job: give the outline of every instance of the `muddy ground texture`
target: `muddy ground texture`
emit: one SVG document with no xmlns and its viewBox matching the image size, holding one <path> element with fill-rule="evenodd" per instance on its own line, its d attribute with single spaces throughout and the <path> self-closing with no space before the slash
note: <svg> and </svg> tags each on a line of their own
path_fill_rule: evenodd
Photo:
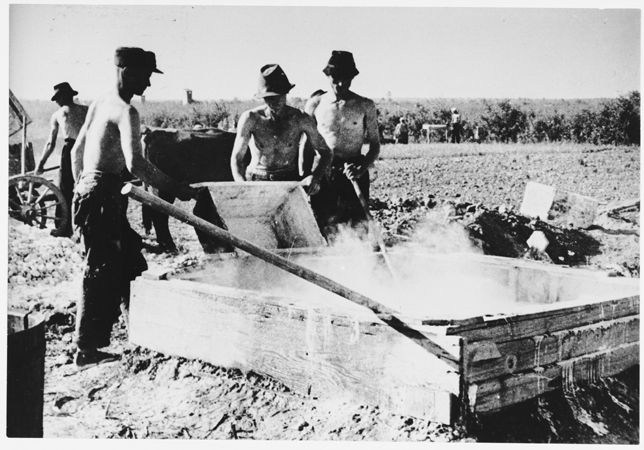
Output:
<svg viewBox="0 0 644 450">
<path fill-rule="evenodd" d="M 81 245 L 67 239 L 49 237 L 45 232 L 9 220 L 9 305 L 41 312 L 47 317 L 47 340 L 44 429 L 46 437 L 95 437 L 128 438 L 405 440 L 454 441 L 639 443 L 639 366 L 593 386 L 578 386 L 574 392 L 554 392 L 491 416 L 481 418 L 467 433 L 462 427 L 437 424 L 420 417 L 403 416 L 374 405 L 349 404 L 340 399 L 331 402 L 290 391 L 277 380 L 259 374 L 161 354 L 128 343 L 125 322 L 116 323 L 110 351 L 122 353 L 121 361 L 79 371 L 72 364 L 74 316 L 79 290 Z M 457 239 L 423 240 L 425 250 L 438 252 L 471 250 L 493 255 L 542 260 L 547 263 L 601 269 L 615 276 L 639 277 L 639 210 L 597 217 L 595 228 L 586 230 L 557 228 L 517 214 L 527 179 L 552 184 L 558 188 L 598 198 L 606 202 L 639 197 L 639 148 L 445 145 L 428 148 L 385 146 L 371 191 L 371 210 L 382 226 L 389 247 L 408 242 L 419 232 L 447 236 L 444 230 L 462 229 L 469 238 L 468 250 Z M 176 254 L 159 253 L 152 236 L 145 237 L 147 261 L 180 270 L 197 263 L 203 256 L 192 229 L 171 220 L 171 228 L 179 248 Z M 531 251 L 525 242 L 534 230 L 543 230 L 551 244 L 544 254 Z M 129 214 L 133 227 L 143 234 L 138 205 L 131 204 Z"/>
</svg>

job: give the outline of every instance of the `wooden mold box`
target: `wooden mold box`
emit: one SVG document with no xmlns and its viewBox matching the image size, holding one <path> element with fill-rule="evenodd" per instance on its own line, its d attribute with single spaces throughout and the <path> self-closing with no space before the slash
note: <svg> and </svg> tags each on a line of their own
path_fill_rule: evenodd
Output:
<svg viewBox="0 0 644 450">
<path fill-rule="evenodd" d="M 379 255 L 310 250 L 288 252 L 288 258 L 320 272 L 400 311 L 403 319 L 433 341 L 436 351 L 427 351 L 381 322 L 372 312 L 249 256 L 215 256 L 202 268 L 163 280 L 140 278 L 133 282 L 130 317 L 131 342 L 168 354 L 203 360 L 218 365 L 256 371 L 277 378 L 292 389 L 315 397 L 378 405 L 400 414 L 408 414 L 446 423 L 468 414 L 486 414 L 556 389 L 616 374 L 639 362 L 639 279 L 610 278 L 601 273 L 506 258 L 467 254 L 438 255 L 392 252 L 389 256 L 403 278 L 397 285 L 388 277 Z"/>
<path fill-rule="evenodd" d="M 267 249 L 315 247 L 325 246 L 326 242 L 321 234 L 310 206 L 307 196 L 299 182 L 206 182 L 192 185 L 198 187 L 207 187 L 219 212 L 230 232 Z"/>
</svg>

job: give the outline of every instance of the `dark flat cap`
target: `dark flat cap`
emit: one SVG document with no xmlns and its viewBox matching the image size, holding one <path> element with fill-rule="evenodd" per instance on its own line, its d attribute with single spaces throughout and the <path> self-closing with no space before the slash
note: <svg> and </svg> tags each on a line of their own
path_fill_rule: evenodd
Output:
<svg viewBox="0 0 644 450">
<path fill-rule="evenodd" d="M 137 47 L 118 47 L 115 52 L 115 65 L 119 67 L 128 67 L 146 69 L 156 73 L 164 73 L 157 68 L 155 54 L 150 51 L 146 51 Z"/>
</svg>

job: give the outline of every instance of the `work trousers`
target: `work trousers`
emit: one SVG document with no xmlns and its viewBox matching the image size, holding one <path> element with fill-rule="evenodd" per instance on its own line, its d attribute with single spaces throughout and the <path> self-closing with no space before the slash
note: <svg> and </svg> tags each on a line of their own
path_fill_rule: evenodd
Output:
<svg viewBox="0 0 644 450">
<path fill-rule="evenodd" d="M 91 172 L 82 176 L 77 185 L 74 197 L 74 225 L 79 229 L 85 249 L 81 300 L 78 303 L 76 315 L 76 330 L 75 341 L 79 350 L 89 350 L 109 346 L 112 326 L 118 319 L 121 302 L 129 308 L 130 282 L 148 268 L 141 251 L 142 241 L 138 234 L 131 229 L 126 216 L 127 206 L 127 198 L 120 194 L 123 179 L 116 175 Z"/>
</svg>

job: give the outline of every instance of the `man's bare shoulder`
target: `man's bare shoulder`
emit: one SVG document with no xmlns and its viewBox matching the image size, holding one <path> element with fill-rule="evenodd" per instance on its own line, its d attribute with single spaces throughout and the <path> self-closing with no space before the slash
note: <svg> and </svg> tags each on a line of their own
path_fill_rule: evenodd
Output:
<svg viewBox="0 0 644 450">
<path fill-rule="evenodd" d="M 76 109 L 80 111 L 87 111 L 89 107 L 89 105 L 86 105 L 75 103 L 73 104 Z"/>
<path fill-rule="evenodd" d="M 306 113 L 307 112 L 295 107 L 288 106 L 289 110 L 289 117 L 290 117 L 303 124 L 311 124 L 311 123 L 315 124 L 313 117 Z"/>
<path fill-rule="evenodd" d="M 304 110 L 306 113 L 310 113 L 315 111 L 320 104 L 320 101 L 321 103 L 323 97 L 328 94 L 323 93 L 321 94 L 315 95 L 309 98 L 306 103 L 305 106 Z"/>
<path fill-rule="evenodd" d="M 286 105 L 286 107 L 287 115 L 296 118 L 300 118 L 307 117 L 307 115 L 301 109 L 288 105 Z"/>
<path fill-rule="evenodd" d="M 366 97 L 364 97 L 360 95 L 353 92 L 351 92 L 352 96 L 351 97 L 351 101 L 355 106 L 365 110 L 375 108 L 375 102 L 372 100 Z"/>
<path fill-rule="evenodd" d="M 64 109 L 66 107 L 59 107 L 52 115 L 50 121 L 52 123 L 56 122 L 60 122 L 62 120 L 66 117 L 66 113 Z"/>
<path fill-rule="evenodd" d="M 245 111 L 241 114 L 239 120 L 240 122 L 245 121 L 245 122 L 250 121 L 256 120 L 256 119 L 264 116 L 264 112 L 265 108 L 263 106 L 259 106 Z"/>
</svg>

